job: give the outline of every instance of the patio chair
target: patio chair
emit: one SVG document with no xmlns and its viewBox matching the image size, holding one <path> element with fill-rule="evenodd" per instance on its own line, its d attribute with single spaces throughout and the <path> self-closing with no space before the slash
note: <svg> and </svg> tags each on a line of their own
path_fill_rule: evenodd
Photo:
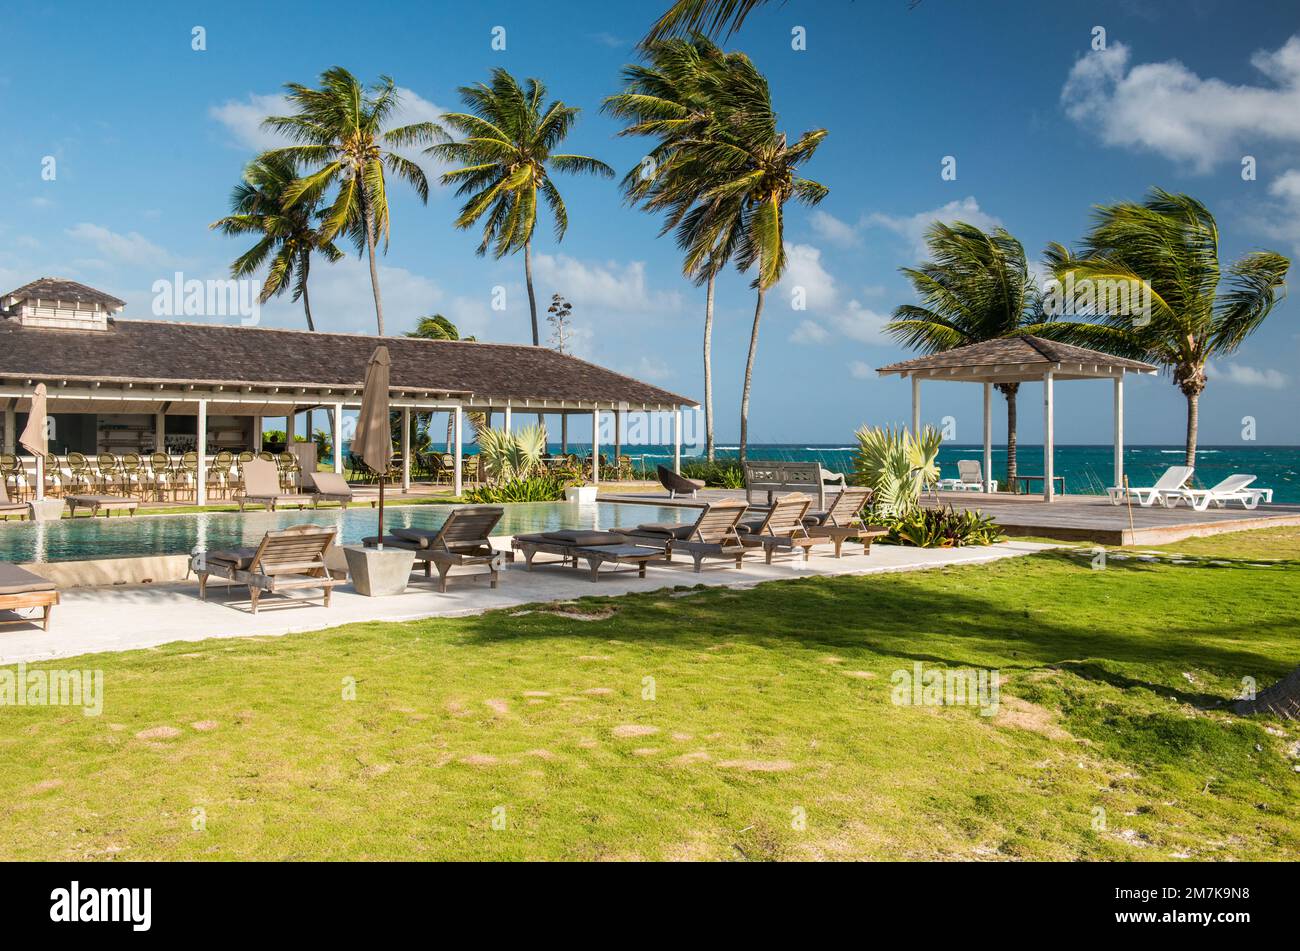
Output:
<svg viewBox="0 0 1300 951">
<path fill-rule="evenodd" d="M 247 463 L 242 469 L 243 485 L 242 493 L 237 500 L 242 513 L 248 505 L 260 505 L 268 511 L 275 511 L 279 505 L 296 505 L 300 510 L 309 504 L 315 507 L 317 499 L 315 495 L 281 492 L 279 474 L 274 462 L 256 458 Z"/>
<path fill-rule="evenodd" d="M 849 487 L 835 497 L 830 506 L 825 512 L 809 512 L 804 518 L 804 524 L 810 538 L 834 544 L 834 557 L 841 558 L 843 542 L 855 538 L 862 542 L 865 554 L 869 555 L 872 541 L 888 534 L 888 530 L 881 526 L 867 525 L 863 517 L 865 509 L 874 493 L 871 488 Z"/>
<path fill-rule="evenodd" d="M 1248 474 L 1233 474 L 1209 489 L 1198 489 L 1182 488 L 1165 493 L 1163 498 L 1166 507 L 1172 508 L 1182 501 L 1186 501 L 1195 511 L 1206 511 L 1212 503 L 1221 508 L 1226 506 L 1228 502 L 1239 501 L 1245 509 L 1253 510 L 1262 502 L 1272 504 L 1272 489 L 1262 488 L 1248 488 L 1258 477 Z"/>
<path fill-rule="evenodd" d="M 673 533 L 683 537 L 674 537 L 670 544 L 673 553 L 680 549 L 692 555 L 695 573 L 701 573 L 703 558 L 734 559 L 736 568 L 741 569 L 744 555 L 751 546 L 745 544 L 739 531 L 739 525 L 748 508 L 748 504 L 737 500 L 726 500 L 707 504 L 694 523 L 683 533 Z"/>
<path fill-rule="evenodd" d="M 740 522 L 736 527 L 742 544 L 752 547 L 763 546 L 766 564 L 771 564 L 774 553 L 779 549 L 792 551 L 797 548 L 802 549 L 805 562 L 810 556 L 810 548 L 815 543 L 804 526 L 804 519 L 811 503 L 810 498 L 802 493 L 791 493 L 778 498 L 760 519 Z"/>
<path fill-rule="evenodd" d="M 26 472 L 19 458 L 15 453 L 0 453 L 0 480 L 14 487 L 9 497 L 20 501 L 25 494 L 28 482 Z"/>
<path fill-rule="evenodd" d="M 96 490 L 102 494 L 109 495 L 121 490 L 123 485 L 120 468 L 120 459 L 116 454 L 108 452 L 101 452 L 96 455 L 97 481 Z"/>
<path fill-rule="evenodd" d="M 70 451 L 67 455 L 67 460 L 70 476 L 68 486 L 72 491 L 80 491 L 93 494 L 97 488 L 95 475 L 90 462 L 82 452 Z"/>
<path fill-rule="evenodd" d="M 0 563 L 0 610 L 16 612 L 21 609 L 42 608 L 41 628 L 48 632 L 52 607 L 60 603 L 56 584 L 17 565 L 9 563 Z M 34 619 L 20 618 L 0 620 L 0 624 L 10 625 L 14 624 L 35 623 Z"/>
<path fill-rule="evenodd" d="M 150 483 L 153 491 L 159 500 L 165 500 L 169 491 L 174 502 L 176 496 L 176 487 L 177 483 L 176 472 L 171 458 L 166 452 L 154 452 L 149 455 Z M 71 462 L 72 454 L 68 454 Z"/>
<path fill-rule="evenodd" d="M 119 470 L 123 491 L 127 496 L 138 494 L 143 501 L 146 493 L 146 477 L 143 460 L 138 452 L 127 452 L 122 455 L 119 461 Z"/>
<path fill-rule="evenodd" d="M 1171 466 L 1151 487 L 1111 487 L 1107 490 L 1109 501 L 1116 506 L 1129 499 L 1136 500 L 1142 507 L 1149 507 L 1164 500 L 1166 494 L 1180 492 L 1194 473 L 1194 468 L 1190 466 Z"/>
<path fill-rule="evenodd" d="M 679 493 L 685 494 L 689 492 L 690 498 L 696 498 L 699 490 L 705 488 L 706 483 L 699 480 L 689 479 L 661 464 L 657 466 L 657 476 L 660 483 L 669 493 L 670 499 L 675 499 Z"/>
<path fill-rule="evenodd" d="M 393 536 L 384 536 L 383 544 L 414 551 L 416 560 L 424 563 L 424 576 L 429 579 L 433 566 L 439 571 L 439 591 L 446 593 L 449 571 L 454 567 L 481 567 L 486 569 L 492 589 L 498 586 L 500 571 L 506 560 L 513 560 L 513 554 L 494 550 L 490 540 L 491 532 L 504 516 L 504 508 L 497 506 L 460 506 L 453 509 L 444 524 L 436 531 L 396 527 Z M 366 546 L 372 547 L 380 540 L 374 536 L 362 540 Z"/>
<path fill-rule="evenodd" d="M 6 480 L 0 479 L 0 517 L 7 521 L 10 516 L 17 515 L 21 520 L 30 517 L 33 511 L 31 506 L 23 502 L 11 501 L 8 493 Z"/>
<path fill-rule="evenodd" d="M 958 491 L 970 491 L 983 492 L 985 488 L 981 463 L 977 460 L 959 460 L 957 464 L 959 476 L 955 479 L 939 479 L 938 488 L 943 490 Z M 998 480 L 990 480 L 989 489 L 994 492 L 998 491 Z"/>
<path fill-rule="evenodd" d="M 301 525 L 282 530 L 267 532 L 258 547 L 195 553 L 191 560 L 191 568 L 198 575 L 200 599 L 206 601 L 206 589 L 209 577 L 213 576 L 248 586 L 252 613 L 256 615 L 261 594 L 280 594 L 290 590 L 317 588 L 323 589 L 323 606 L 329 608 L 331 590 L 337 582 L 330 574 L 326 565 L 326 556 L 335 539 L 336 531 L 312 525 Z"/>
<path fill-rule="evenodd" d="M 347 508 L 350 503 L 358 499 L 353 489 L 341 475 L 335 472 L 319 472 L 307 473 L 304 478 L 304 490 L 312 492 L 315 496 L 318 508 L 320 503 L 337 502 L 343 508 Z M 377 496 L 366 496 L 365 500 L 369 501 L 373 509 L 377 504 Z"/>
<path fill-rule="evenodd" d="M 229 450 L 221 450 L 216 453 L 207 473 L 208 486 L 211 495 L 223 498 L 229 498 L 233 487 L 233 478 L 234 454 Z"/>
<path fill-rule="evenodd" d="M 194 450 L 188 450 L 182 453 L 179 466 L 174 469 L 174 494 L 183 493 L 192 495 L 193 499 L 197 502 L 198 469 L 198 453 Z"/>
<path fill-rule="evenodd" d="M 45 456 L 44 474 L 45 484 L 45 495 L 50 496 L 61 496 L 64 492 L 65 480 L 64 465 L 55 454 L 50 453 Z"/>
</svg>

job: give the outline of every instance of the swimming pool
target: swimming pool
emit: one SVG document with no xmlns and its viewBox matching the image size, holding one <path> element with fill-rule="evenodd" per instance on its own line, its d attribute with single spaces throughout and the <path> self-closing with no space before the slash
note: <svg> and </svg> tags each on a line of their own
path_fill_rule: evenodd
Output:
<svg viewBox="0 0 1300 951">
<path fill-rule="evenodd" d="M 56 522 L 11 522 L 0 525 L 0 562 L 37 563 L 188 554 L 196 550 L 224 549 L 256 545 L 267 531 L 306 523 L 338 528 L 338 544 L 357 544 L 376 533 L 377 513 L 369 507 L 360 508 L 246 513 L 207 513 L 127 517 L 62 519 Z M 601 502 L 585 505 L 565 502 L 509 503 L 495 535 L 566 529 L 606 529 L 648 522 L 677 522 L 694 517 L 692 509 L 651 504 Z M 385 531 L 398 527 L 436 529 L 446 520 L 452 506 L 429 504 L 385 507 Z"/>
</svg>

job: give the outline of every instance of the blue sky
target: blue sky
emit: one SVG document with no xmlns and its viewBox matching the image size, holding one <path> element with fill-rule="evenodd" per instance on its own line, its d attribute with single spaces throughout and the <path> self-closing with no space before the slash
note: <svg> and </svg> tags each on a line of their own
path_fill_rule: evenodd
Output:
<svg viewBox="0 0 1300 951">
<path fill-rule="evenodd" d="M 1034 3 L 927 0 L 910 12 L 904 0 L 793 0 L 758 12 L 727 45 L 746 51 L 768 75 L 783 125 L 791 134 L 825 126 L 830 136 L 806 172 L 831 189 L 819 210 L 791 207 L 787 235 L 792 265 L 764 315 L 751 415 L 751 440 L 844 443 L 858 426 L 908 418 L 908 385 L 870 371 L 906 355 L 878 332 L 893 307 L 913 299 L 897 268 L 920 261 L 919 234 L 936 217 L 1005 225 L 1036 259 L 1047 241 L 1078 241 L 1094 204 L 1140 197 L 1152 184 L 1200 196 L 1218 216 L 1224 260 L 1260 247 L 1300 253 L 1300 14 L 1293 3 L 1219 2 Z M 1 4 L 6 50 L 0 83 L 7 134 L 0 155 L 0 291 L 45 274 L 80 279 L 129 301 L 125 316 L 150 317 L 153 281 L 173 275 L 218 279 L 243 245 L 209 231 L 247 159 L 272 141 L 257 128 L 286 81 L 309 82 L 336 63 L 367 79 L 390 73 L 407 94 L 407 115 L 424 119 L 459 106 L 455 87 L 485 79 L 493 66 L 545 80 L 553 94 L 584 110 L 568 146 L 627 170 L 644 152 L 598 110 L 664 2 L 481 2 L 375 4 L 360 24 L 355 4 L 317 3 L 289 24 L 263 4 Z M 701 396 L 700 344 L 703 292 L 682 280 L 677 252 L 650 215 L 624 207 L 612 182 L 559 178 L 571 214 L 568 237 L 559 245 L 539 226 L 535 269 L 539 300 L 561 291 L 575 304 L 577 353 L 684 394 Z M 437 187 L 427 207 L 394 184 L 392 244 L 380 270 L 389 332 L 405 330 L 422 314 L 440 311 L 485 340 L 526 341 L 529 333 L 522 258 L 477 258 L 477 234 L 454 230 L 455 196 Z M 1202 408 L 1202 443 L 1237 443 L 1244 415 L 1256 418 L 1259 443 L 1300 443 L 1296 405 L 1297 299 L 1285 300 L 1237 356 L 1216 362 Z M 731 273 L 719 285 L 714 367 L 718 435 L 725 444 L 737 437 L 739 393 L 753 300 L 747 278 Z M 374 319 L 364 263 L 354 257 L 312 273 L 318 327 L 371 333 Z M 1185 404 L 1166 376 L 1130 382 L 1127 431 L 1130 442 L 1178 443 Z M 1058 386 L 1057 440 L 1106 443 L 1110 433 L 1109 391 L 1101 382 Z M 977 441 L 979 390 L 949 383 L 925 393 L 925 418 L 956 417 L 959 441 Z M 1022 398 L 1021 439 L 1033 443 L 1041 433 L 1040 387 L 1026 386 Z M 264 310 L 268 325 L 301 326 L 301 310 L 286 300 Z M 940 179 L 943 156 L 957 159 L 956 181 Z M 806 288 L 807 310 L 791 309 L 793 286 Z M 206 29 L 206 51 L 190 48 L 194 26 Z M 1243 181 L 1241 159 L 1255 157 L 1257 179 Z M 496 286 L 506 287 L 506 311 L 490 309 Z M 791 29 L 806 29 L 807 49 L 792 50 Z M 505 27 L 506 50 L 490 48 L 495 26 Z M 43 157 L 56 159 L 55 180 L 41 178 Z M 1106 30 L 1106 50 L 1091 50 L 1096 26 Z"/>
</svg>

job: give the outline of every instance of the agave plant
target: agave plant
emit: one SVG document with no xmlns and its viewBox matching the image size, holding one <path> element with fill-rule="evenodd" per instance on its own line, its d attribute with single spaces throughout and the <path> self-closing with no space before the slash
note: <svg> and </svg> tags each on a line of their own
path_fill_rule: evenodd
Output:
<svg viewBox="0 0 1300 951">
<path fill-rule="evenodd" d="M 494 482 L 505 482 L 527 478 L 539 470 L 546 445 L 546 433 L 542 426 L 532 425 L 513 432 L 502 429 L 484 429 L 477 434 L 480 454 L 483 458 L 489 478 Z"/>
<path fill-rule="evenodd" d="M 863 427 L 856 432 L 858 447 L 854 457 L 855 482 L 874 489 L 873 499 L 877 513 L 884 516 L 904 516 L 917 507 L 924 486 L 937 481 L 939 471 L 936 460 L 942 439 L 940 432 L 932 426 L 924 426 L 918 438 L 905 428 L 882 427 Z"/>
</svg>

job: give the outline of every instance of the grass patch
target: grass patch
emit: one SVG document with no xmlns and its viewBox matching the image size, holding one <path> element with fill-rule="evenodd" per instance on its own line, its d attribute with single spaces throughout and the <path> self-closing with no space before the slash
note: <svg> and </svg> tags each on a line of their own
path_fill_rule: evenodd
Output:
<svg viewBox="0 0 1300 951">
<path fill-rule="evenodd" d="M 105 713 L 94 719 L 66 707 L 0 707 L 0 859 L 814 859 L 818 858 L 1279 859 L 1300 857 L 1295 726 L 1233 717 L 1226 708 L 1246 675 L 1266 685 L 1300 663 L 1294 608 L 1300 589 L 1300 567 L 1116 562 L 1099 572 L 1074 554 L 1052 554 L 933 572 L 773 583 L 742 591 L 699 588 L 526 607 L 469 618 L 355 625 L 287 637 L 208 641 L 36 666 L 105 670 Z M 995 667 L 1003 677 L 1001 709 L 991 718 L 970 707 L 908 707 L 891 701 L 891 674 L 919 662 L 928 667 Z"/>
</svg>

